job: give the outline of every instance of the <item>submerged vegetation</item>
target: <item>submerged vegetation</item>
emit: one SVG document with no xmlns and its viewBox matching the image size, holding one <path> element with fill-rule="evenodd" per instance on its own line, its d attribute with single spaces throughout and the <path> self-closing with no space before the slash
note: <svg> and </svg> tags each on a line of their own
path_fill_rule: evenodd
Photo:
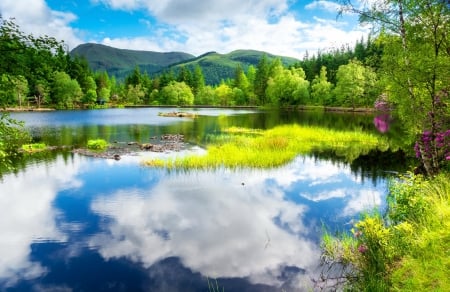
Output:
<svg viewBox="0 0 450 292">
<path fill-rule="evenodd" d="M 165 159 L 152 159 L 145 162 L 148 166 L 172 168 L 193 169 L 227 167 L 234 168 L 245 167 L 264 168 L 281 166 L 293 160 L 297 155 L 323 151 L 332 151 L 337 155 L 343 157 L 350 162 L 357 158 L 360 154 L 365 154 L 374 149 L 386 150 L 388 146 L 387 140 L 381 137 L 361 131 L 339 131 L 317 127 L 308 127 L 296 125 L 283 125 L 266 131 L 237 128 L 229 128 L 221 135 L 212 138 L 212 144 L 208 146 L 206 155 L 192 155 L 164 160 Z"/>
</svg>

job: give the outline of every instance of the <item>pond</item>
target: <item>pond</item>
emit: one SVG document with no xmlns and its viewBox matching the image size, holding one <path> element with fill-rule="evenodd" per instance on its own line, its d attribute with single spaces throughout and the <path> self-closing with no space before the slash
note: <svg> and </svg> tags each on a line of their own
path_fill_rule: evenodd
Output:
<svg viewBox="0 0 450 292">
<path fill-rule="evenodd" d="M 171 171 L 141 166 L 143 156 L 154 155 L 165 156 L 182 155 L 187 152 L 202 152 L 211 135 L 217 135 L 225 127 L 234 126 L 267 129 L 281 124 L 313 124 L 342 129 L 361 128 L 375 133 L 374 116 L 366 115 L 279 111 L 206 109 L 188 109 L 199 115 L 196 119 L 158 116 L 159 112 L 168 112 L 180 109 L 142 108 L 138 109 L 120 109 L 14 113 L 11 117 L 25 121 L 35 140 L 58 146 L 71 145 L 78 147 L 85 145 L 88 139 L 103 138 L 113 143 L 146 142 L 165 134 L 184 134 L 183 150 L 178 152 L 124 154 L 119 161 L 84 156 L 64 150 L 31 156 L 19 165 L 16 173 L 4 173 L 0 182 L 0 206 L 2 217 L 0 225 L 0 290 L 8 291 L 214 291 L 209 285 L 229 291 L 309 291 L 313 286 L 311 279 L 317 279 L 320 272 L 320 237 L 324 226 L 333 231 L 348 230 L 360 212 L 374 207 L 383 208 L 389 174 L 403 169 L 402 159 L 391 153 L 372 153 L 350 164 L 329 155 L 299 156 L 289 164 L 279 168 L 263 170 L 242 169 L 236 170 L 222 169 L 203 171 Z"/>
</svg>

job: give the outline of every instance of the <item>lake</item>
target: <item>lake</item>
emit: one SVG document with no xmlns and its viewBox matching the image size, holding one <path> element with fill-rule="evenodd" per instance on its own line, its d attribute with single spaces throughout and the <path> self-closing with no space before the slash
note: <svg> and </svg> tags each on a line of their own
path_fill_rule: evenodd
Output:
<svg viewBox="0 0 450 292">
<path fill-rule="evenodd" d="M 141 160 L 149 156 L 168 157 L 202 152 L 213 135 L 218 135 L 224 127 L 234 126 L 267 129 L 281 124 L 321 125 L 338 129 L 361 129 L 377 133 L 372 115 L 305 112 L 215 109 L 185 109 L 199 115 L 197 119 L 162 117 L 157 113 L 181 110 L 168 108 L 140 108 L 78 111 L 31 112 L 13 113 L 11 117 L 25 121 L 35 140 L 50 145 L 83 147 L 89 139 L 102 138 L 121 145 L 131 142 L 148 143 L 164 134 L 183 134 L 184 142 L 181 151 L 131 153 L 118 160 L 89 157 L 63 150 L 29 156 L 18 164 L 18 171 L 3 174 L 0 183 L 0 206 L 2 217 L 0 224 L 0 291 L 219 291 L 268 291 L 309 291 L 313 286 L 311 279 L 317 279 L 320 273 L 320 238 L 325 225 L 331 232 L 347 230 L 362 211 L 376 207 L 383 208 L 390 174 L 403 170 L 402 158 L 390 153 L 370 153 L 350 164 L 329 154 L 315 154 L 300 156 L 286 166 L 265 170 L 243 169 L 235 170 L 223 169 L 203 171 L 171 171 L 142 166 Z M 396 128 L 382 134 L 395 137 Z"/>
</svg>

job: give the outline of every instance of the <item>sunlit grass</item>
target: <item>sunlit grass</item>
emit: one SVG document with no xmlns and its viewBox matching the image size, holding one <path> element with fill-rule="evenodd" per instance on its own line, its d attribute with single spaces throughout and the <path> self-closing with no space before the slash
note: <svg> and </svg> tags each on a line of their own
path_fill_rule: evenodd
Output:
<svg viewBox="0 0 450 292">
<path fill-rule="evenodd" d="M 21 146 L 22 150 L 29 153 L 33 153 L 43 151 L 47 149 L 47 145 L 44 143 L 34 143 L 30 144 L 25 144 Z"/>
<path fill-rule="evenodd" d="M 450 291 L 450 248 L 450 173 L 443 173 L 436 177 L 427 179 L 417 176 L 411 175 L 390 185 L 389 202 L 389 207 L 385 217 L 378 212 L 366 214 L 355 224 L 351 234 L 348 233 L 335 237 L 326 232 L 322 239 L 323 257 L 328 265 L 340 265 L 342 272 L 339 276 L 345 283 L 349 291 Z M 336 279 L 336 273 L 329 275 L 331 279 Z"/>
<path fill-rule="evenodd" d="M 107 141 L 103 139 L 89 139 L 87 143 L 87 148 L 90 150 L 98 151 L 102 151 L 106 149 L 109 145 Z"/>
<path fill-rule="evenodd" d="M 233 127 L 224 130 L 222 134 L 210 139 L 211 143 L 207 148 L 207 155 L 192 155 L 164 160 L 158 158 L 144 162 L 148 166 L 172 168 L 197 169 L 225 167 L 232 168 L 246 167 L 257 168 L 267 168 L 280 166 L 290 162 L 298 155 L 324 151 L 334 151 L 336 155 L 344 157 L 348 161 L 352 161 L 362 154 L 367 154 L 370 150 L 377 149 L 385 150 L 388 146 L 387 140 L 378 136 L 360 131 L 338 131 L 317 127 L 308 127 L 296 125 L 284 125 L 266 131 Z"/>
</svg>

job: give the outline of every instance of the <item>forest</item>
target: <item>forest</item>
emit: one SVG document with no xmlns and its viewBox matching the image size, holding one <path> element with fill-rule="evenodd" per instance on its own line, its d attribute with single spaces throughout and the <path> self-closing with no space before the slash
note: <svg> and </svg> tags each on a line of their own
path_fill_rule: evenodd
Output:
<svg viewBox="0 0 450 292">
<path fill-rule="evenodd" d="M 1 104 L 6 107 L 52 107 L 61 109 L 80 108 L 92 108 L 101 105 L 115 106 L 132 105 L 200 105 L 223 106 L 290 106 L 307 105 L 326 106 L 371 107 L 381 91 L 377 74 L 379 70 L 383 44 L 381 40 L 361 40 L 352 48 L 348 46 L 325 52 L 317 52 L 311 56 L 307 53 L 302 61 L 288 67 L 284 66 L 280 58 L 273 59 L 263 55 L 256 66 L 248 66 L 245 71 L 241 65 L 236 66 L 233 78 L 222 79 L 219 85 L 205 83 L 210 77 L 205 75 L 200 66 L 180 66 L 176 68 L 171 67 L 157 75 L 150 75 L 136 67 L 133 72 L 120 81 L 103 71 L 93 71 L 82 57 L 70 55 L 64 42 L 48 37 L 36 37 L 24 34 L 12 19 L 8 20 L 1 19 L 1 39 L 0 96 Z M 220 67 L 208 71 L 209 75 L 220 76 Z"/>
</svg>

